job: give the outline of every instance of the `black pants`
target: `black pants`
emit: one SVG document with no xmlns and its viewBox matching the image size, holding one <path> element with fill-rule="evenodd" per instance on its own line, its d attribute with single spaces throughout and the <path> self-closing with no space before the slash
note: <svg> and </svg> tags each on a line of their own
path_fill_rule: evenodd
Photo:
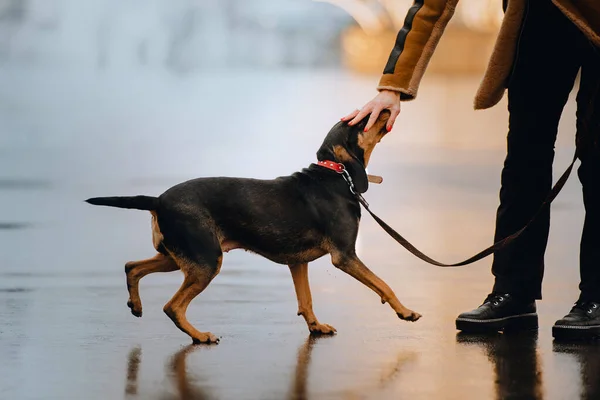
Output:
<svg viewBox="0 0 600 400">
<path fill-rule="evenodd" d="M 600 50 L 589 42 L 580 30 L 548 0 L 535 0 L 528 3 L 517 51 L 517 57 L 508 85 L 509 132 L 507 140 L 508 148 L 501 179 L 500 204 L 497 214 L 495 240 L 501 239 L 515 232 L 529 221 L 551 189 L 554 149 L 559 120 L 578 73 L 581 68 L 580 88 L 577 97 L 577 143 L 581 164 L 578 174 L 583 187 L 583 195 L 586 212 L 580 251 L 581 295 L 580 300 L 600 302 L 600 147 L 597 140 L 600 135 Z M 514 244 L 495 255 L 492 270 L 495 277 L 494 292 L 509 293 L 527 300 L 541 299 L 541 289 L 544 270 L 544 256 L 550 227 L 550 210 L 546 210 Z"/>
</svg>

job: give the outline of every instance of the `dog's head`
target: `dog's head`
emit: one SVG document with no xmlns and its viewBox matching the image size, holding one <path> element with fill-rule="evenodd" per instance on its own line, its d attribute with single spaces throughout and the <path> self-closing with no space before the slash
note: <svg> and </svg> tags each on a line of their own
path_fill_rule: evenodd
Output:
<svg viewBox="0 0 600 400">
<path fill-rule="evenodd" d="M 390 112 L 385 110 L 380 113 L 377 121 L 369 131 L 363 132 L 370 115 L 366 116 L 361 122 L 353 126 L 349 126 L 346 122 L 339 122 L 331 129 L 317 153 L 317 159 L 320 161 L 329 160 L 344 164 L 354 183 L 356 191 L 360 193 L 366 192 L 368 188 L 368 177 L 366 172 L 366 168 L 373 150 L 377 144 L 387 133 L 386 124 L 390 116 Z"/>
</svg>

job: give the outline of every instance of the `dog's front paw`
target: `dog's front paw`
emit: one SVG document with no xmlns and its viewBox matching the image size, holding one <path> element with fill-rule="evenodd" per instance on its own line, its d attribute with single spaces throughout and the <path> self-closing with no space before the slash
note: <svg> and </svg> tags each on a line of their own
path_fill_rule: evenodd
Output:
<svg viewBox="0 0 600 400">
<path fill-rule="evenodd" d="M 132 314 L 137 317 L 141 317 L 142 315 L 142 307 L 141 303 L 137 302 L 133 302 L 130 298 L 127 303 L 127 305 L 130 309 Z"/>
<path fill-rule="evenodd" d="M 202 332 L 201 334 L 196 337 L 192 337 L 193 343 L 196 344 L 218 344 L 220 340 L 216 336 L 209 332 Z"/>
<path fill-rule="evenodd" d="M 409 311 L 403 314 L 401 313 L 397 313 L 398 317 L 403 320 L 414 322 L 418 320 L 422 317 L 422 315 L 416 312 L 409 310 L 407 310 Z"/>
<path fill-rule="evenodd" d="M 309 324 L 309 328 L 311 335 L 332 335 L 336 333 L 337 332 L 335 328 L 330 325 L 326 324 L 315 323 L 310 325 Z"/>
</svg>

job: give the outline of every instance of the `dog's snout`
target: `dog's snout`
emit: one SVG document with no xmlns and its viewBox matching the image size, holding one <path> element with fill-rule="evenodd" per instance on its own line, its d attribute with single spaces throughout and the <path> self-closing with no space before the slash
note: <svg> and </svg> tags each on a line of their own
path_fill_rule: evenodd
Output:
<svg viewBox="0 0 600 400">
<path fill-rule="evenodd" d="M 390 119 L 391 115 L 390 111 L 386 110 L 383 110 L 379 115 L 375 124 L 374 127 L 378 132 L 385 135 L 387 132 L 386 126 L 389 119 Z"/>
</svg>

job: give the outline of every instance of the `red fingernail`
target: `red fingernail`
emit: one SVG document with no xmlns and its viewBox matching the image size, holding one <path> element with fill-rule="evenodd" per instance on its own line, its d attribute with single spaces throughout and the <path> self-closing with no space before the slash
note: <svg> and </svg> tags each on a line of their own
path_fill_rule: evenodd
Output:
<svg viewBox="0 0 600 400">
<path fill-rule="evenodd" d="M 369 131 L 368 130 L 365 126 L 364 131 L 365 132 Z"/>
<path fill-rule="evenodd" d="M 388 132 L 390 132 L 392 128 L 391 126 L 387 126 L 386 128 Z"/>
</svg>

